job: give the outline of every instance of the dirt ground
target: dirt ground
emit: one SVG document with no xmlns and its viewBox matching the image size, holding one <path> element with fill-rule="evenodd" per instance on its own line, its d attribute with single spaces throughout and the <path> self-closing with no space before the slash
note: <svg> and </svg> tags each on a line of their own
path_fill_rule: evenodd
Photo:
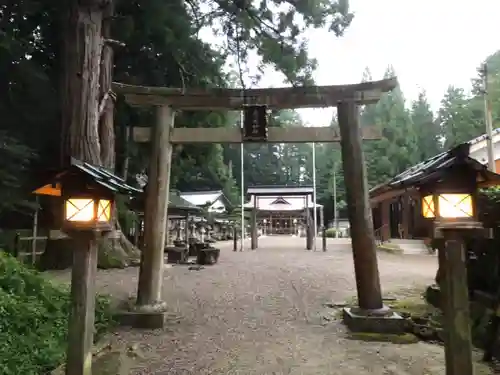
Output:
<svg viewBox="0 0 500 375">
<path fill-rule="evenodd" d="M 143 359 L 137 362 L 131 374 L 184 374 L 209 375 L 228 374 L 357 375 L 365 373 L 399 375 L 423 375 L 444 374 L 444 353 L 441 347 L 423 343 L 403 345 L 347 340 L 345 327 L 337 319 L 326 324 L 323 318 L 329 311 L 323 304 L 327 302 L 341 302 L 355 295 L 355 282 L 350 244 L 343 240 L 329 240 L 327 252 L 305 251 L 305 238 L 268 237 L 259 239 L 259 249 L 255 251 L 232 252 L 230 243 L 222 244 L 219 264 L 197 271 L 191 271 L 185 266 L 166 267 L 164 272 L 163 295 L 171 310 L 167 329 L 154 331 L 119 330 L 111 340 L 138 344 L 143 352 Z M 437 267 L 437 257 L 428 255 L 396 255 L 379 253 L 379 264 L 383 293 L 414 286 L 422 286 L 432 283 Z M 118 271 L 101 271 L 98 277 L 99 290 L 121 298 L 135 294 L 138 269 L 127 269 Z"/>
</svg>

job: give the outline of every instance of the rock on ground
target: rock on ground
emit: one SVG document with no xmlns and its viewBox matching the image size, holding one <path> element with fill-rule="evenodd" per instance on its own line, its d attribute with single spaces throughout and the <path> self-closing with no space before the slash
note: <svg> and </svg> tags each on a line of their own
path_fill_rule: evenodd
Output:
<svg viewBox="0 0 500 375">
<path fill-rule="evenodd" d="M 431 375 L 444 373 L 444 353 L 441 347 L 423 343 L 403 345 L 347 340 L 345 327 L 337 320 L 326 321 L 322 318 L 330 312 L 323 303 L 344 301 L 356 294 L 352 257 L 349 243 L 344 240 L 329 240 L 327 252 L 305 250 L 305 238 L 265 237 L 259 240 L 260 249 L 252 251 L 232 252 L 230 243 L 223 244 L 219 264 L 196 271 L 189 271 L 186 266 L 175 266 L 164 270 L 163 297 L 170 307 L 169 323 L 167 329 L 152 331 L 120 330 L 113 335 L 112 340 L 118 343 L 137 344 L 142 351 L 142 359 L 137 361 L 131 374 L 178 374 L 209 375 L 228 374 L 357 375 L 365 373 L 397 375 Z M 427 255 L 395 255 L 382 253 L 378 255 L 383 292 L 433 283 L 437 266 L 437 257 Z M 110 293 L 119 298 L 135 294 L 138 272 L 137 268 L 114 271 L 100 271 L 98 278 L 100 291 Z"/>
</svg>

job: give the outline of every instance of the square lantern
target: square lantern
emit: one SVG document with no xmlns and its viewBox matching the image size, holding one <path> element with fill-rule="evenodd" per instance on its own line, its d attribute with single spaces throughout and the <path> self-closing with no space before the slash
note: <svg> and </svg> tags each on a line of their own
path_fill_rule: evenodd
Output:
<svg viewBox="0 0 500 375">
<path fill-rule="evenodd" d="M 59 218 L 62 231 L 112 231 L 115 197 L 116 193 L 134 194 L 143 192 L 128 185 L 119 177 L 100 167 L 72 159 L 70 166 L 53 177 L 50 183 L 35 190 L 34 193 L 40 195 L 49 195 L 57 197 L 61 200 L 62 209 Z"/>
<path fill-rule="evenodd" d="M 471 220 L 475 218 L 474 197 L 472 193 L 437 193 L 426 195 L 422 198 L 422 215 L 427 218 L 446 220 Z"/>
<path fill-rule="evenodd" d="M 421 211 L 423 218 L 435 220 L 435 227 L 450 227 L 463 225 L 470 227 L 473 223 L 478 224 L 476 201 L 478 188 L 487 179 L 494 178 L 489 173 L 485 166 L 468 157 L 468 144 L 449 151 L 448 160 L 440 161 L 445 165 L 439 168 L 435 166 L 428 171 L 420 173 L 422 183 L 419 187 L 421 198 Z"/>
<path fill-rule="evenodd" d="M 75 193 L 71 194 L 63 194 L 63 201 L 64 208 L 63 213 L 63 229 L 86 230 L 100 230 L 102 231 L 111 230 L 112 226 L 112 216 L 114 199 L 108 195 L 101 195 L 97 194 L 93 195 L 82 193 Z"/>
</svg>

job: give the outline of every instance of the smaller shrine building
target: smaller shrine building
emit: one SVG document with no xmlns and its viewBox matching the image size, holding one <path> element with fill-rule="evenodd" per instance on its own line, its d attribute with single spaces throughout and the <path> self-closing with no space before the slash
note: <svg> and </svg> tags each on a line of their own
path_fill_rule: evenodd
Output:
<svg viewBox="0 0 500 375">
<path fill-rule="evenodd" d="M 312 196 L 313 191 L 311 187 L 274 186 L 272 187 L 249 187 L 247 193 L 251 198 L 244 206 L 245 210 L 251 210 L 255 209 L 257 227 L 262 234 L 267 235 L 301 235 L 307 225 L 308 217 L 310 221 L 310 225 L 313 225 L 314 203 Z M 323 206 L 316 203 L 316 209 L 318 217 L 317 223 L 320 228 L 323 224 Z"/>
</svg>

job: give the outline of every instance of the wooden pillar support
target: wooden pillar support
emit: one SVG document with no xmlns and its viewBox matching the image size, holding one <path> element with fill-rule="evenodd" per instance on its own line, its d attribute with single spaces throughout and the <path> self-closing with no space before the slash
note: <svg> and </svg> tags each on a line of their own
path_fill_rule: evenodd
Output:
<svg viewBox="0 0 500 375">
<path fill-rule="evenodd" d="M 257 196 L 254 196 L 254 200 L 253 205 L 251 219 L 251 250 L 254 250 L 258 248 L 258 244 L 257 225 Z"/>
<path fill-rule="evenodd" d="M 71 282 L 71 295 L 70 310 L 68 326 L 68 341 L 67 352 L 66 375 L 91 375 L 93 337 L 94 331 L 95 305 L 95 282 L 97 270 L 97 233 L 93 232 L 75 232 L 70 234 L 75 240 L 76 248 L 74 249 Z"/>
<path fill-rule="evenodd" d="M 185 221 L 184 226 L 184 240 L 187 248 L 189 249 L 189 231 L 190 233 L 189 226 L 189 214 L 186 214 L 184 221 Z"/>
<path fill-rule="evenodd" d="M 233 228 L 233 251 L 236 252 L 238 248 L 238 229 L 236 225 L 234 225 Z"/>
<path fill-rule="evenodd" d="M 326 231 L 326 226 L 324 222 L 324 209 L 325 208 L 321 207 L 320 214 L 320 225 L 322 232 L 322 250 L 325 252 L 327 250 Z"/>
<path fill-rule="evenodd" d="M 401 211 L 402 231 L 402 238 L 406 239 L 410 238 L 409 232 L 410 228 L 411 212 L 411 197 L 409 193 L 404 193 L 401 197 L 401 207 L 402 213 Z"/>
<path fill-rule="evenodd" d="M 473 375 L 472 354 L 472 345 L 470 325 L 469 296 L 467 283 L 466 256 L 466 252 L 464 244 L 458 231 L 451 229 L 444 231 L 445 241 L 444 261 L 445 265 L 444 290 L 443 300 L 444 306 L 445 347 L 446 375 Z"/>
<path fill-rule="evenodd" d="M 308 202 L 309 204 L 309 198 L 307 195 L 305 198 L 306 205 L 305 203 L 306 221 L 306 249 L 308 250 L 312 250 L 313 245 L 312 241 L 311 230 L 311 220 L 309 208 Z"/>
<path fill-rule="evenodd" d="M 382 201 L 380 204 L 381 226 L 380 235 L 381 233 L 381 240 L 383 241 L 387 241 L 391 238 L 390 217 L 390 208 L 391 204 L 390 201 Z"/>
<path fill-rule="evenodd" d="M 340 102 L 338 106 L 338 117 L 341 136 L 341 146 L 347 202 L 352 244 L 359 308 L 363 310 L 379 310 L 383 308 L 373 226 L 369 201 L 366 170 L 363 154 L 358 109 L 355 102 Z"/>
<path fill-rule="evenodd" d="M 161 291 L 164 263 L 164 248 L 168 231 L 166 230 L 169 193 L 172 146 L 170 142 L 170 134 L 174 121 L 174 114 L 169 106 L 156 107 L 156 120 L 153 130 L 155 135 L 152 140 L 150 161 L 148 173 L 148 182 L 146 192 L 146 198 L 144 222 L 144 248 L 141 254 L 141 263 L 139 275 L 137 302 L 138 306 L 158 305 L 161 301 Z"/>
</svg>

